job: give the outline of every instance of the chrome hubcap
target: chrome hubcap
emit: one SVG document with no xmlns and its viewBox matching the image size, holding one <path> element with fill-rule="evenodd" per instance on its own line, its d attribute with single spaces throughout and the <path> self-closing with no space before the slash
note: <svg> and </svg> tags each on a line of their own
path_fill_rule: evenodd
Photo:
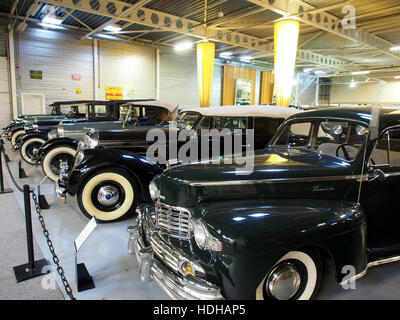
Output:
<svg viewBox="0 0 400 320">
<path fill-rule="evenodd" d="M 277 266 L 270 274 L 266 282 L 266 289 L 271 296 L 276 299 L 281 300 L 288 300 L 295 296 L 299 289 L 301 284 L 301 277 L 295 265 L 291 263 L 285 263 Z"/>
<path fill-rule="evenodd" d="M 119 194 L 117 188 L 113 186 L 104 186 L 99 189 L 98 193 L 97 198 L 100 204 L 107 206 L 111 206 L 117 203 L 117 202 L 119 198 Z"/>
</svg>

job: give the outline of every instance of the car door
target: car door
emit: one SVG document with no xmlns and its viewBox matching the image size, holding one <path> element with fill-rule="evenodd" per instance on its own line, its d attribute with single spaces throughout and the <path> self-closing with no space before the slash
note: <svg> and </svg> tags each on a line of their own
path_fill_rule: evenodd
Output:
<svg viewBox="0 0 400 320">
<path fill-rule="evenodd" d="M 366 216 L 367 224 L 367 246 L 370 250 L 370 260 L 376 260 L 400 254 L 400 202 L 398 198 L 400 194 L 400 128 L 393 128 L 383 133 L 377 142 L 369 160 L 368 180 L 363 183 L 361 197 L 361 204 Z"/>
</svg>

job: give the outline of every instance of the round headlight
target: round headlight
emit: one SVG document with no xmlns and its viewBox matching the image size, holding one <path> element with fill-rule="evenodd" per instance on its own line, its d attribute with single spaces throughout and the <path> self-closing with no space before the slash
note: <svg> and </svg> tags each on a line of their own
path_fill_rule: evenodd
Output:
<svg viewBox="0 0 400 320">
<path fill-rule="evenodd" d="M 83 160 L 84 159 L 84 155 L 83 152 L 78 152 L 75 157 L 74 162 L 74 168 L 78 166 Z"/>
<path fill-rule="evenodd" d="M 197 220 L 194 225 L 193 232 L 195 241 L 197 245 L 200 249 L 204 249 L 206 247 L 207 239 L 208 234 L 206 228 L 203 223 L 199 220 Z"/>
<path fill-rule="evenodd" d="M 157 187 L 153 181 L 151 181 L 149 185 L 149 189 L 150 195 L 152 200 L 155 201 L 159 198 L 159 191 Z"/>
</svg>

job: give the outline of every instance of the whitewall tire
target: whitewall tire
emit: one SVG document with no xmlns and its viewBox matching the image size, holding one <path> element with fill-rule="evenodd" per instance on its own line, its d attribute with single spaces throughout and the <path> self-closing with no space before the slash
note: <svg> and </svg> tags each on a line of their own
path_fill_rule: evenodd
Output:
<svg viewBox="0 0 400 320">
<path fill-rule="evenodd" d="M 46 153 L 42 159 L 42 168 L 45 175 L 49 177 L 53 181 L 57 181 L 59 178 L 59 164 L 60 159 L 64 160 L 69 159 L 70 164 L 72 164 L 71 158 L 72 159 L 75 157 L 76 151 L 73 147 L 67 146 L 61 146 L 52 149 Z"/>
<path fill-rule="evenodd" d="M 25 141 L 22 145 L 20 149 L 20 154 L 22 159 L 29 164 L 34 164 L 36 163 L 32 160 L 33 150 L 35 148 L 40 148 L 41 145 L 46 142 L 46 140 L 42 138 L 37 137 Z"/>
<path fill-rule="evenodd" d="M 101 171 L 93 175 L 83 183 L 78 193 L 78 203 L 81 210 L 88 218 L 96 217 L 100 222 L 110 222 L 120 220 L 126 217 L 133 212 L 137 201 L 137 187 L 132 177 L 128 173 L 123 170 L 115 169 L 110 169 Z"/>
<path fill-rule="evenodd" d="M 270 299 L 281 300 L 311 300 L 318 289 L 321 278 L 321 264 L 319 255 L 316 252 L 309 250 L 304 251 L 292 251 L 283 256 L 268 273 L 260 284 L 256 292 L 256 298 L 259 300 L 266 300 Z"/>
<path fill-rule="evenodd" d="M 15 147 L 16 146 L 18 137 L 19 137 L 25 134 L 25 130 L 21 129 L 22 130 L 19 130 L 15 132 L 14 133 L 11 138 L 11 144 L 14 149 Z"/>
</svg>

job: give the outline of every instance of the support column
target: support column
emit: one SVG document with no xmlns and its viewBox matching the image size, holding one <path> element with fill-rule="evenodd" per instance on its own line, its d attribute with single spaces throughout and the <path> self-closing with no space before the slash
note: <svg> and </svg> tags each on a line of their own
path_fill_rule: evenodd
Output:
<svg viewBox="0 0 400 320">
<path fill-rule="evenodd" d="M 212 42 L 202 42 L 197 44 L 197 63 L 198 83 L 199 87 L 200 107 L 209 107 L 210 105 L 212 85 L 214 65 L 215 48 L 215 44 Z"/>
<path fill-rule="evenodd" d="M 156 50 L 156 99 L 159 100 L 160 100 L 160 51 L 157 47 L 155 50 Z"/>
<path fill-rule="evenodd" d="M 320 84 L 319 77 L 316 77 L 316 83 L 315 98 L 315 106 L 318 106 L 319 104 L 319 94 Z"/>
<path fill-rule="evenodd" d="M 15 61 L 14 36 L 14 31 L 12 28 L 10 31 L 9 29 L 8 40 L 9 66 L 10 96 L 11 108 L 12 114 L 14 119 L 18 117 L 17 95 L 16 82 Z"/>
<path fill-rule="evenodd" d="M 98 44 L 98 40 L 93 38 L 92 42 L 93 54 L 93 98 L 94 100 L 98 100 L 99 94 L 98 96 L 99 86 L 99 57 Z"/>
<path fill-rule="evenodd" d="M 282 20 L 274 24 L 274 48 L 275 78 L 276 101 L 277 105 L 288 107 L 290 103 L 296 58 L 299 32 L 299 21 L 295 20 Z"/>
</svg>

